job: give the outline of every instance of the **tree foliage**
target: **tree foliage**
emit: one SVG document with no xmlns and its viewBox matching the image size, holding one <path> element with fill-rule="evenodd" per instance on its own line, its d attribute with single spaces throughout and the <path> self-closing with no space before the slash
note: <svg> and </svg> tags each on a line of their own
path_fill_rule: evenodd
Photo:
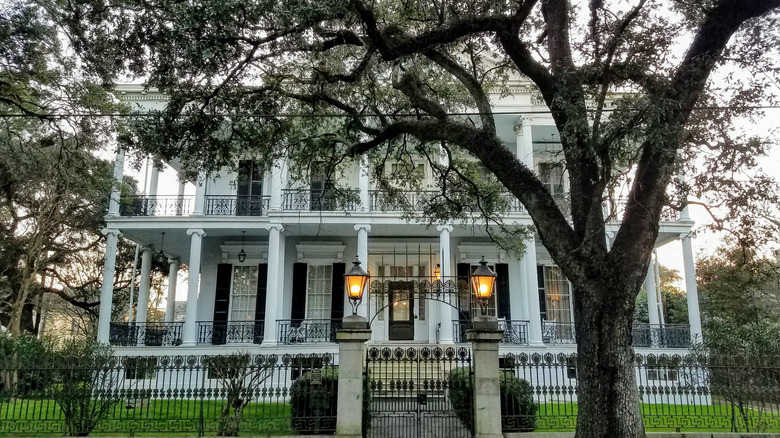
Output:
<svg viewBox="0 0 780 438">
<path fill-rule="evenodd" d="M 345 162 L 367 157 L 380 188 L 414 184 L 412 171 L 400 178 L 388 177 L 387 168 L 411 169 L 416 156 L 428 162 L 440 193 L 428 200 L 420 215 L 435 221 L 475 221 L 475 212 L 490 233 L 503 226 L 510 240 L 520 244 L 526 235 L 501 222 L 496 194 L 506 189 L 524 205 L 542 242 L 575 288 L 574 308 L 579 370 L 577 436 L 642 436 L 643 430 L 634 379 L 630 338 L 633 309 L 659 229 L 659 219 L 664 205 L 683 206 L 686 194 L 714 179 L 700 178 L 699 169 L 724 180 L 762 150 L 763 142 L 739 141 L 728 127 L 752 105 L 772 100 L 760 75 L 723 75 L 716 87 L 713 74 L 748 67 L 773 76 L 777 70 L 779 0 L 589 2 L 587 9 L 563 0 L 495 2 L 453 0 L 410 2 L 401 0 L 349 1 L 263 0 L 250 3 L 232 0 L 179 2 L 165 0 L 69 2 L 50 1 L 91 70 L 111 83 L 119 74 L 135 74 L 172 97 L 166 109 L 139 119 L 132 134 L 122 137 L 126 144 L 166 159 L 177 157 L 190 172 L 233 165 L 238 156 L 252 155 L 268 166 L 278 157 L 290 158 L 293 175 L 307 175 L 314 162 L 323 162 L 333 175 Z M 549 110 L 561 142 L 560 156 L 570 191 L 563 204 L 552 196 L 536 174 L 501 137 L 501 126 L 524 123 L 517 117 L 506 121 L 491 105 L 518 84 L 529 84 Z M 602 202 L 620 192 L 628 200 L 617 216 L 622 224 L 608 248 Z M 476 159 L 497 179 L 479 185 L 468 168 Z M 688 172 L 674 197 L 666 189 L 685 168 Z M 696 157 L 704 157 L 708 166 L 699 166 Z"/>
<path fill-rule="evenodd" d="M 682 279 L 679 274 L 679 271 L 661 265 L 659 270 L 660 272 L 660 285 L 663 314 L 663 321 L 667 324 L 686 324 L 689 322 L 687 304 L 687 298 L 684 291 L 680 289 L 677 285 Z M 636 322 L 649 323 L 647 293 L 644 289 L 639 293 L 634 314 L 634 318 Z"/>
</svg>

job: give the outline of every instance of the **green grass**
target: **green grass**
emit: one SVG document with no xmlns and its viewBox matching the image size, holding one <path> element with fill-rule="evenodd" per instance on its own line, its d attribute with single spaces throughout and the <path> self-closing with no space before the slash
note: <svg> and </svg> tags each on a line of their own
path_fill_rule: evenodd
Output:
<svg viewBox="0 0 780 438">
<path fill-rule="evenodd" d="M 124 402 L 117 403 L 104 420 L 98 423 L 96 430 L 90 435 L 143 435 L 146 431 L 153 435 L 161 435 L 155 431 L 165 431 L 164 435 L 179 436 L 197 436 L 201 429 L 207 435 L 214 435 L 218 429 L 220 417 L 225 401 L 169 399 L 171 400 L 152 400 L 142 405 L 137 405 L 128 410 Z M 0 436 L 15 436 L 20 434 L 53 435 L 63 435 L 64 420 L 59 406 L 52 400 L 14 400 L 0 403 Z M 291 426 L 290 406 L 286 403 L 250 403 L 244 409 L 241 424 L 241 435 L 283 435 L 296 433 Z"/>
</svg>

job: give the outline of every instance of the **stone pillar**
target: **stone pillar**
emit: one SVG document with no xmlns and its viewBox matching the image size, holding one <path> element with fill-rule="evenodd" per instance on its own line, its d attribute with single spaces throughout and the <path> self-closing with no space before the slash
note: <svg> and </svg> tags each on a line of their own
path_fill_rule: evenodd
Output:
<svg viewBox="0 0 780 438">
<path fill-rule="evenodd" d="M 282 234 L 284 227 L 280 224 L 271 224 L 269 232 L 268 267 L 266 305 L 266 311 L 264 331 L 264 338 L 262 344 L 276 345 L 278 341 L 277 336 L 277 321 L 282 298 L 284 275 L 283 277 L 284 255 L 284 237 Z"/>
<path fill-rule="evenodd" d="M 148 246 L 144 246 L 142 250 L 142 256 L 140 276 L 139 287 L 139 292 L 137 304 L 136 322 L 141 323 L 147 322 L 149 299 L 151 280 L 151 269 L 153 253 L 152 248 Z"/>
<path fill-rule="evenodd" d="M 204 170 L 200 170 L 196 179 L 195 184 L 196 189 L 194 205 L 192 215 L 195 216 L 200 216 L 204 215 L 205 199 L 206 188 L 207 180 L 207 175 Z"/>
<path fill-rule="evenodd" d="M 473 401 L 474 417 L 474 432 L 476 438 L 503 438 L 501 427 L 501 410 L 499 374 L 499 343 L 503 337 L 503 332 L 499 330 L 495 318 L 489 317 L 474 318 L 473 329 L 467 331 L 467 338 L 472 344 L 472 365 L 474 373 L 474 397 Z"/>
<path fill-rule="evenodd" d="M 123 173 L 125 154 L 123 150 L 119 149 L 116 154 L 113 175 L 113 185 L 111 190 L 108 215 L 110 217 L 116 217 L 120 216 L 119 208 L 121 192 L 121 185 L 123 181 Z M 112 283 L 113 285 L 113 278 Z"/>
<path fill-rule="evenodd" d="M 442 302 L 437 303 L 439 308 L 439 321 L 441 325 L 439 329 L 439 344 L 450 344 L 454 343 L 453 334 L 453 320 L 455 317 L 454 309 L 448 303 L 453 304 L 452 295 L 457 293 L 457 284 L 454 290 L 445 289 L 443 286 L 447 281 L 453 281 L 451 266 L 451 237 L 450 235 L 453 230 L 453 226 L 449 225 L 438 225 L 437 230 L 440 234 L 440 268 L 442 280 L 442 289 L 443 295 L 441 298 Z"/>
<path fill-rule="evenodd" d="M 343 329 L 337 331 L 337 339 L 339 346 L 339 360 L 338 393 L 336 436 L 340 438 L 355 438 L 362 437 L 362 416 L 365 415 L 363 407 L 363 367 L 365 363 L 365 344 L 371 337 L 371 331 L 368 327 L 366 319 L 358 315 L 349 315 L 343 319 Z"/>
<path fill-rule="evenodd" d="M 370 170 L 367 156 L 363 155 L 360 160 L 359 179 L 360 203 L 360 211 L 370 211 L 370 196 L 369 192 L 370 186 Z M 364 264 L 368 261 L 361 260 Z"/>
<path fill-rule="evenodd" d="M 527 295 L 528 300 L 527 304 L 529 317 L 529 345 L 534 346 L 543 346 L 542 332 L 538 286 L 536 258 L 535 238 L 531 237 L 525 243 L 526 247 L 523 259 L 525 267 Z"/>
<path fill-rule="evenodd" d="M 703 342 L 702 330 L 695 270 L 691 239 L 691 234 L 681 235 L 682 240 L 682 244 L 687 303 L 691 340 L 697 342 Z"/>
<path fill-rule="evenodd" d="M 657 299 L 657 291 L 655 279 L 655 273 L 653 267 L 654 263 L 651 257 L 651 262 L 648 268 L 647 274 L 644 285 L 647 295 L 647 301 L 649 320 L 650 325 L 656 325 L 660 324 Z"/>
<path fill-rule="evenodd" d="M 191 236 L 191 242 L 189 262 L 188 285 L 188 289 L 185 313 L 185 320 L 182 332 L 182 345 L 193 346 L 197 344 L 197 319 L 199 287 L 199 277 L 200 273 L 202 240 L 206 233 L 203 229 L 188 229 L 187 234 Z"/>
<path fill-rule="evenodd" d="M 106 228 L 101 231 L 106 237 L 106 250 L 100 300 L 97 341 L 103 343 L 109 343 L 110 328 L 112 305 L 116 258 L 118 238 L 121 234 L 118 229 L 112 229 Z"/>
<path fill-rule="evenodd" d="M 283 199 L 283 172 L 284 162 L 281 158 L 274 161 L 273 167 L 271 170 L 271 190 L 269 211 L 279 211 L 282 209 Z"/>
<path fill-rule="evenodd" d="M 357 248 L 357 256 L 363 267 L 368 271 L 368 234 L 371 230 L 371 226 L 368 224 L 355 224 L 354 229 L 358 231 Z M 369 304 L 370 300 L 369 291 L 365 289 L 362 301 L 362 305 L 358 307 L 357 314 L 365 318 L 369 318 Z"/>
<path fill-rule="evenodd" d="M 169 323 L 174 322 L 175 316 L 175 301 L 177 282 L 179 264 L 179 260 L 174 258 L 169 258 L 168 261 L 169 265 L 168 288 L 165 316 L 165 322 Z"/>
</svg>

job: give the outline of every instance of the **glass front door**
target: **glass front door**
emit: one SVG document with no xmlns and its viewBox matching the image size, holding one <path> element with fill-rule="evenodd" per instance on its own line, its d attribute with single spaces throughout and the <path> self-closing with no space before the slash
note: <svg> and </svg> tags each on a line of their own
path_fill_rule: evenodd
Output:
<svg viewBox="0 0 780 438">
<path fill-rule="evenodd" d="M 412 282 L 397 281 L 390 284 L 389 297 L 390 301 L 389 310 L 390 321 L 389 328 L 389 340 L 414 340 L 414 299 L 413 292 L 414 288 Z"/>
</svg>

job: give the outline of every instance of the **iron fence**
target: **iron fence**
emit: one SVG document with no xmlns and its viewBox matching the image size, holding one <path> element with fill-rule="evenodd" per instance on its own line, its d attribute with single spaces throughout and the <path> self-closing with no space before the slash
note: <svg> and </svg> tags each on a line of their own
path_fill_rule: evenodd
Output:
<svg viewBox="0 0 780 438">
<path fill-rule="evenodd" d="M 261 355 L 235 354 L 228 356 L 111 357 L 101 361 L 56 361 L 13 367 L 0 367 L 4 383 L 0 390 L 0 435 L 9 436 L 51 434 L 63 435 L 110 434 L 130 436 L 142 433 L 159 433 L 189 435 L 232 435 L 247 434 L 256 436 L 331 433 L 335 430 L 337 391 L 335 358 L 329 354 L 293 355 Z M 82 409 L 71 410 L 74 404 Z"/>
<path fill-rule="evenodd" d="M 634 324 L 633 331 L 633 347 L 675 348 L 688 348 L 691 344 L 691 337 L 689 325 L 677 324 Z"/>
<path fill-rule="evenodd" d="M 576 344 L 574 322 L 564 322 L 542 321 L 542 339 L 545 344 Z"/>
<path fill-rule="evenodd" d="M 165 196 L 143 195 L 123 196 L 120 205 L 120 216 L 181 216 L 192 214 L 194 196 Z"/>
<path fill-rule="evenodd" d="M 524 345 L 528 345 L 528 333 L 529 321 L 521 320 L 512 320 L 498 319 L 498 327 L 504 334 L 501 342 L 507 344 Z M 470 320 L 453 320 L 453 339 L 455 343 L 462 343 L 467 342 L 466 333 L 470 326 Z"/>
<path fill-rule="evenodd" d="M 277 320 L 278 326 L 278 337 L 279 343 L 286 344 L 309 343 L 336 342 L 336 331 L 340 329 L 342 325 L 342 319 L 319 319 L 297 320 L 288 319 L 286 320 Z"/>
<path fill-rule="evenodd" d="M 218 345 L 229 344 L 261 344 L 264 337 L 264 329 L 265 325 L 264 321 L 197 321 L 198 332 L 197 343 Z"/>
<path fill-rule="evenodd" d="M 182 344 L 182 332 L 183 322 L 110 322 L 109 343 L 115 346 L 173 346 Z"/>
<path fill-rule="evenodd" d="M 636 354 L 634 363 L 643 420 L 648 430 L 718 430 L 734 432 L 767 432 L 780 431 L 780 358 L 694 355 L 646 355 Z M 531 415 L 508 415 L 502 410 L 502 424 L 527 424 L 533 420 L 536 430 L 572 430 L 576 426 L 578 374 L 577 354 L 522 354 L 506 354 L 499 361 L 503 373 L 515 376 L 525 381 L 536 406 L 535 413 Z M 502 393 L 502 404 L 506 403 L 506 395 Z"/>
<path fill-rule="evenodd" d="M 261 216 L 267 214 L 270 204 L 270 196 L 248 195 L 205 195 L 205 215 L 230 216 Z"/>
<path fill-rule="evenodd" d="M 334 189 L 324 190 L 296 189 L 283 189 L 283 210 L 290 211 L 356 211 L 359 204 L 359 190 Z"/>
</svg>

